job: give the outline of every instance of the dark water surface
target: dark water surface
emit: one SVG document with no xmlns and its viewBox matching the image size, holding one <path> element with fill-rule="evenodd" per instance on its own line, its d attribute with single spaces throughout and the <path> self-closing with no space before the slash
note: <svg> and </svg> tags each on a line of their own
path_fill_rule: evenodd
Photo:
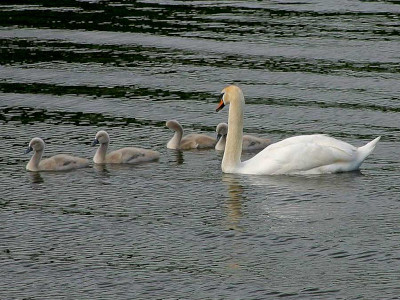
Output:
<svg viewBox="0 0 400 300">
<path fill-rule="evenodd" d="M 400 1 L 64 1 L 2 0 L 0 4 L 0 272 L 0 299 L 264 299 L 279 298 L 302 299 L 399 299 L 400 289 Z M 215 114 L 217 97 L 224 86 L 231 83 L 240 84 L 246 97 L 245 132 L 278 140 L 298 134 L 327 133 L 359 147 L 377 136 L 383 136 L 374 152 L 364 163 L 360 172 L 317 176 L 235 176 L 222 174 L 220 167 L 222 154 L 212 150 L 180 152 L 166 149 L 165 145 L 172 134 L 165 126 L 165 120 L 176 118 L 182 123 L 187 133 L 198 132 L 214 135 L 215 125 L 227 119 L 227 110 Z M 45 157 L 62 152 L 91 158 L 96 150 L 89 145 L 99 129 L 106 129 L 112 138 L 111 148 L 137 146 L 160 150 L 161 161 L 135 166 L 95 166 L 71 172 L 32 173 L 24 170 L 30 156 L 22 154 L 32 137 L 41 136 L 47 143 Z"/>
</svg>

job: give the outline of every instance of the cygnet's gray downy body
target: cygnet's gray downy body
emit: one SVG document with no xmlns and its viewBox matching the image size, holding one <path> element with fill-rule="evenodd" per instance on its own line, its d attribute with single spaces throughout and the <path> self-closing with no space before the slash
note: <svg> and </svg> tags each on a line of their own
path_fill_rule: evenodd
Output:
<svg viewBox="0 0 400 300">
<path fill-rule="evenodd" d="M 211 149 L 215 147 L 216 143 L 216 139 L 207 135 L 203 134 L 190 134 L 184 137 L 183 136 L 183 129 L 179 122 L 175 120 L 170 120 L 166 122 L 166 126 L 172 130 L 175 131 L 174 135 L 171 139 L 167 144 L 168 149 L 184 150 L 199 149 Z"/>
<path fill-rule="evenodd" d="M 92 145 L 93 146 L 100 144 L 100 145 L 95 154 L 93 159 L 94 163 L 99 164 L 134 164 L 144 162 L 154 161 L 158 160 L 160 156 L 159 152 L 151 150 L 134 147 L 128 147 L 120 149 L 107 153 L 108 145 L 109 147 L 110 140 L 109 136 L 107 132 L 102 130 L 97 133 Z"/>
<path fill-rule="evenodd" d="M 25 168 L 30 171 L 63 171 L 81 168 L 89 166 L 89 159 L 77 157 L 64 154 L 59 154 L 46 159 L 41 160 L 45 147 L 45 142 L 40 138 L 36 137 L 31 140 L 28 149 L 24 152 L 27 153 L 34 151 L 34 154 Z"/>
<path fill-rule="evenodd" d="M 244 135 L 243 138 L 242 151 L 254 151 L 263 149 L 272 143 L 269 139 L 261 138 L 249 135 Z M 217 136 L 217 143 L 215 147 L 216 150 L 220 151 L 224 151 L 225 149 L 226 139 L 228 131 L 228 124 L 224 123 L 219 123 L 216 128 Z"/>
</svg>

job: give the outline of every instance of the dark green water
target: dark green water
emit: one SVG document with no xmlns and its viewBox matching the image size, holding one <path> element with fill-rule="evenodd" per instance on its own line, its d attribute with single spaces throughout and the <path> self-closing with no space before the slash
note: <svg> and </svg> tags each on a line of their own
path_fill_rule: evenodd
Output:
<svg viewBox="0 0 400 300">
<path fill-rule="evenodd" d="M 400 1 L 44 1 L 2 0 L 0 4 L 0 272 L 0 299 L 322 299 L 395 299 L 400 293 L 400 187 Z M 215 114 L 219 92 L 230 83 L 240 84 L 246 97 L 245 132 L 277 141 L 298 134 L 327 133 L 359 147 L 377 136 L 383 136 L 374 152 L 363 164 L 360 172 L 308 177 L 284 176 L 274 177 L 235 176 L 222 174 L 220 167 L 222 155 L 215 151 L 175 152 L 164 147 L 172 134 L 164 125 L 166 120 L 179 119 L 187 133 L 198 132 L 214 135 L 215 125 L 227 119 L 227 110 Z M 30 173 L 24 169 L 31 156 L 22 154 L 32 137 L 41 136 L 46 142 L 46 157 L 62 152 L 90 158 L 95 154 L 90 142 L 99 129 L 106 129 L 111 135 L 111 148 L 137 146 L 161 151 L 160 162 L 134 166 L 96 166 L 71 172 Z"/>
</svg>

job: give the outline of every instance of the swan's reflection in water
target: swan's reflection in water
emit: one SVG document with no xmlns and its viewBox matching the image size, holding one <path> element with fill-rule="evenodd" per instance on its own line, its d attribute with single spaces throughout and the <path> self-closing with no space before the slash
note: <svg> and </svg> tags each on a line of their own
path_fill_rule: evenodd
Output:
<svg viewBox="0 0 400 300">
<path fill-rule="evenodd" d="M 237 175 L 231 174 L 222 174 L 222 180 L 227 189 L 228 194 L 229 198 L 227 200 L 227 221 L 228 229 L 233 230 L 240 231 L 244 230 L 239 226 L 242 215 L 242 205 L 244 200 L 243 196 L 244 188 L 240 183 L 240 179 Z"/>
<path fill-rule="evenodd" d="M 236 273 L 240 271 L 245 263 L 242 258 L 242 255 L 246 248 L 241 239 L 236 239 L 235 236 L 244 232 L 244 228 L 240 226 L 243 216 L 243 204 L 246 199 L 244 195 L 245 187 L 241 184 L 242 180 L 241 175 L 229 174 L 222 174 L 222 181 L 226 188 L 228 196 L 226 202 L 226 229 L 234 232 L 234 236 L 230 239 L 229 248 L 229 258 L 226 265 L 227 271 Z"/>
<path fill-rule="evenodd" d="M 265 195 L 265 199 L 261 202 L 261 206 L 268 215 L 272 214 L 276 217 L 287 217 L 291 216 L 299 219 L 308 217 L 314 213 L 328 212 L 324 210 L 320 211 L 326 201 L 334 202 L 341 201 L 354 197 L 354 188 L 362 186 L 362 180 L 364 176 L 360 171 L 333 174 L 302 176 L 290 176 L 286 175 L 272 176 L 264 176 L 225 174 L 222 175 L 222 181 L 226 187 L 228 196 L 226 204 L 228 228 L 232 230 L 244 231 L 240 224 L 242 222 L 244 201 L 247 201 L 246 196 L 251 197 L 255 192 L 259 195 Z M 344 199 L 337 198 L 338 195 L 345 195 Z"/>
<path fill-rule="evenodd" d="M 340 173 L 317 175 L 286 175 L 266 176 L 248 175 L 241 178 L 244 186 L 250 186 L 264 191 L 265 195 L 274 195 L 283 199 L 288 196 L 292 197 L 294 196 L 298 198 L 297 200 L 310 200 L 306 198 L 311 194 L 318 195 L 337 194 L 339 190 L 343 193 L 347 192 L 351 194 L 355 187 L 359 186 L 364 175 L 359 170 L 351 172 Z"/>
</svg>

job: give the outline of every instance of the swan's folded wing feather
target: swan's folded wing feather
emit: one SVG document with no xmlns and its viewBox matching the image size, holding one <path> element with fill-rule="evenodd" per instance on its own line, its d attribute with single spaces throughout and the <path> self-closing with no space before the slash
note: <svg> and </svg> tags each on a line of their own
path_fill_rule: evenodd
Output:
<svg viewBox="0 0 400 300">
<path fill-rule="evenodd" d="M 356 153 L 356 148 L 344 142 L 323 135 L 295 137 L 269 146 L 251 159 L 242 163 L 242 168 L 247 172 L 251 172 L 255 174 L 260 173 L 276 174 L 293 173 L 297 173 L 332 164 L 350 162 Z"/>
<path fill-rule="evenodd" d="M 270 145 L 268 147 L 269 150 L 276 149 L 281 149 L 287 146 L 292 145 L 298 145 L 308 143 L 335 148 L 345 152 L 349 155 L 353 155 L 357 148 L 345 142 L 323 134 L 315 134 L 313 135 L 306 135 L 291 137 Z"/>
</svg>

